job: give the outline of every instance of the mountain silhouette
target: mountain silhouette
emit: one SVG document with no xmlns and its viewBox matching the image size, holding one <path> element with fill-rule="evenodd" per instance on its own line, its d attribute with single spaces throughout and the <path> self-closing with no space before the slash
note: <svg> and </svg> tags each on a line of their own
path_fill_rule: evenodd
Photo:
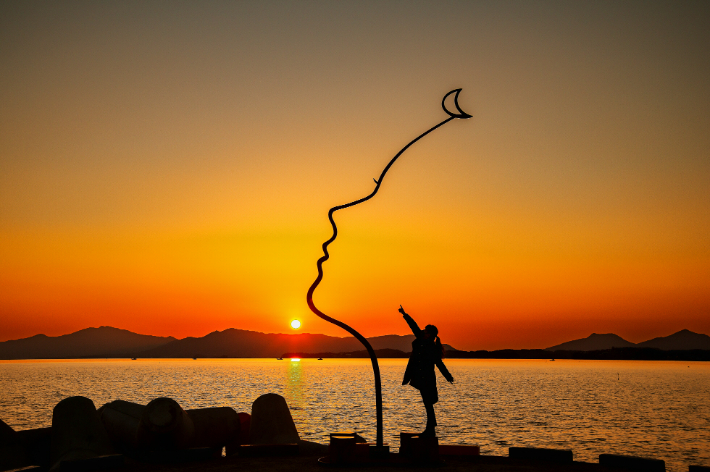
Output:
<svg viewBox="0 0 710 472">
<path fill-rule="evenodd" d="M 164 358 L 175 357 L 179 358 L 186 357 L 248 357 L 257 358 L 280 357 L 286 352 L 297 353 L 342 353 L 356 351 L 362 349 L 362 344 L 353 337 L 335 337 L 319 334 L 270 334 L 233 328 L 222 331 L 216 331 L 201 338 L 190 337 L 146 351 L 140 356 Z M 388 349 L 410 352 L 414 336 L 387 335 L 367 338 L 375 350 Z M 450 345 L 445 348 L 455 350 Z"/>
<path fill-rule="evenodd" d="M 545 350 L 556 351 L 560 350 L 579 351 L 584 351 L 603 350 L 615 348 L 635 347 L 640 348 L 651 348 L 665 350 L 691 350 L 695 349 L 710 350 L 710 336 L 703 334 L 699 334 L 685 329 L 668 336 L 654 338 L 650 340 L 635 344 L 627 341 L 615 334 L 598 334 L 594 333 L 586 338 L 571 341 L 547 348 Z"/>
<path fill-rule="evenodd" d="M 682 350 L 699 349 L 710 350 L 710 336 L 703 334 L 699 334 L 685 329 L 666 337 L 658 337 L 635 345 L 639 347 L 655 348 L 665 350 Z"/>
<path fill-rule="evenodd" d="M 357 357 L 362 345 L 354 337 L 337 337 L 310 333 L 292 334 L 264 333 L 233 328 L 210 333 L 203 337 L 190 337 L 179 340 L 172 337 L 162 337 L 137 334 L 123 329 L 104 326 L 97 328 L 88 328 L 70 334 L 54 337 L 41 334 L 22 339 L 0 342 L 0 359 L 46 359 L 106 357 L 183 358 L 199 357 L 204 358 L 258 358 L 281 357 L 284 353 L 323 354 L 329 357 Z M 546 351 L 601 351 L 616 348 L 642 348 L 672 351 L 695 350 L 710 350 L 710 336 L 695 333 L 685 329 L 669 336 L 656 338 L 637 344 L 632 343 L 614 334 L 593 334 L 586 338 L 571 341 L 547 348 Z M 393 351 L 393 357 L 400 357 L 394 351 L 410 353 L 414 335 L 386 335 L 368 338 L 373 348 L 384 353 Z M 465 353 L 445 344 L 445 349 L 453 357 L 463 357 Z"/>
<path fill-rule="evenodd" d="M 635 347 L 635 344 L 625 340 L 617 335 L 609 333 L 610 334 L 598 334 L 594 333 L 586 338 L 570 341 L 554 346 L 546 348 L 546 350 L 561 350 L 584 351 L 601 350 L 622 347 Z"/>
<path fill-rule="evenodd" d="M 272 334 L 236 329 L 213 332 L 203 337 L 190 337 L 179 340 L 172 337 L 160 337 L 136 334 L 129 331 L 110 327 L 86 328 L 74 333 L 51 338 L 42 334 L 23 339 L 0 342 L 0 359 L 45 359 L 95 357 L 120 357 L 179 358 L 200 357 L 204 358 L 227 357 L 279 357 L 285 352 L 322 353 L 347 353 L 362 349 L 362 345 L 353 337 L 336 337 L 317 334 Z M 388 349 L 410 352 L 414 336 L 385 335 L 368 339 L 376 350 Z M 455 351 L 453 347 L 445 345 L 446 350 Z"/>
<path fill-rule="evenodd" d="M 137 334 L 130 331 L 106 326 L 95 328 L 87 328 L 70 334 L 53 337 L 40 334 L 27 338 L 0 342 L 0 359 L 47 359 L 93 357 L 127 357 L 132 356 L 136 353 L 175 341 L 174 337 L 161 337 Z"/>
</svg>

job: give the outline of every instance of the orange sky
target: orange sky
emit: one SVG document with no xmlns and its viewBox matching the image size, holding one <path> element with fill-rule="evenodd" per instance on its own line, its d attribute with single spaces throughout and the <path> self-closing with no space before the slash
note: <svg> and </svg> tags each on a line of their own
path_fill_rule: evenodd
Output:
<svg viewBox="0 0 710 472">
<path fill-rule="evenodd" d="M 636 342 L 686 329 L 710 334 L 710 45 L 710 7 L 704 2 L 642 2 L 612 3 L 516 2 L 407 2 L 195 3 L 49 4 L 4 1 L 0 6 L 0 281 L 0 341 L 38 334 L 60 335 L 91 326 L 108 325 L 154 335 L 197 336 L 230 327 L 288 333 L 291 318 L 302 318 L 304 332 L 347 335 L 309 312 L 305 300 L 322 242 L 331 235 L 326 210 L 369 194 L 384 165 L 407 142 L 446 117 L 439 102 L 448 90 L 463 87 L 460 103 L 474 118 L 450 123 L 410 148 L 393 167 L 375 199 L 335 214 L 340 231 L 314 299 L 320 309 L 368 335 L 405 334 L 407 327 L 396 310 L 401 303 L 421 324 L 437 324 L 443 341 L 462 349 L 539 348 L 596 333 L 613 332 Z"/>
</svg>

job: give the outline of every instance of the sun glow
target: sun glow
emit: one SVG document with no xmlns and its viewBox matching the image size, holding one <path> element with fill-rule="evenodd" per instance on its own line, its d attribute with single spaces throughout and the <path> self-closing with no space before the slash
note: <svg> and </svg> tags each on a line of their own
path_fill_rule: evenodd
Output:
<svg viewBox="0 0 710 472">
<path fill-rule="evenodd" d="M 290 324 L 293 329 L 299 329 L 301 326 L 301 322 L 297 319 L 293 319 Z"/>
</svg>

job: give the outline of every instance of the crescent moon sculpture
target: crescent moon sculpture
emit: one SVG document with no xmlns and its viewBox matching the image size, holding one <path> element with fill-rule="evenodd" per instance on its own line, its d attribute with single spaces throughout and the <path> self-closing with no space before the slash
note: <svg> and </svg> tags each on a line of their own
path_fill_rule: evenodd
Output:
<svg viewBox="0 0 710 472">
<path fill-rule="evenodd" d="M 458 97 L 462 89 L 460 88 L 451 91 L 445 95 L 442 101 L 442 107 L 447 114 L 454 118 L 465 119 L 471 118 L 472 116 L 464 112 L 460 107 L 458 103 Z M 450 95 L 455 93 L 454 100 L 454 104 L 459 113 L 453 113 L 447 109 L 446 104 L 446 100 Z"/>
<path fill-rule="evenodd" d="M 418 136 L 401 149 L 387 164 L 378 179 L 373 179 L 376 185 L 373 191 L 368 195 L 358 200 L 331 208 L 327 214 L 333 230 L 332 236 L 326 241 L 322 245 L 324 255 L 318 259 L 317 264 L 318 276 L 307 291 L 307 303 L 312 312 L 321 318 L 347 331 L 362 343 L 370 356 L 375 379 L 376 401 L 377 435 L 376 440 L 377 452 L 384 452 L 383 437 L 382 401 L 380 372 L 377 357 L 374 350 L 367 339 L 350 326 L 325 314 L 316 307 L 312 298 L 315 290 L 322 280 L 323 276 L 323 263 L 329 259 L 328 246 L 336 239 L 338 232 L 333 216 L 334 212 L 343 209 L 365 202 L 377 194 L 385 176 L 396 160 L 413 144 L 428 134 L 447 123 L 455 119 L 467 119 L 472 117 L 461 109 L 458 103 L 458 97 L 462 89 L 458 88 L 447 93 L 442 101 L 442 107 L 449 117 Z M 454 113 L 447 109 L 445 101 L 451 94 L 455 94 L 454 103 L 458 113 Z"/>
</svg>

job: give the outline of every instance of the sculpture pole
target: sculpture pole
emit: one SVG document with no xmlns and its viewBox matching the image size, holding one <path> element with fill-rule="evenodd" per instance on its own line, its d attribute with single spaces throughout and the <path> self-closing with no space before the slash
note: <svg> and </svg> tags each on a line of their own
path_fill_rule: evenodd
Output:
<svg viewBox="0 0 710 472">
<path fill-rule="evenodd" d="M 359 340 L 364 346 L 369 354 L 375 379 L 376 405 L 377 432 L 376 443 L 378 447 L 383 447 L 383 425 L 381 379 L 378 361 L 374 350 L 366 338 L 350 326 L 323 313 L 315 305 L 312 298 L 315 290 L 323 278 L 323 263 L 329 259 L 328 246 L 337 238 L 337 227 L 333 218 L 333 212 L 365 202 L 377 194 L 387 172 L 398 158 L 413 144 L 428 134 L 454 119 L 468 119 L 472 116 L 462 111 L 458 104 L 458 96 L 462 89 L 455 89 L 445 95 L 442 101 L 442 107 L 449 117 L 423 133 L 411 141 L 396 154 L 389 162 L 380 175 L 379 179 L 373 179 L 377 185 L 370 194 L 358 200 L 331 208 L 327 214 L 332 227 L 333 233 L 330 239 L 323 243 L 322 247 L 324 254 L 317 262 L 318 276 L 307 292 L 307 303 L 312 312 L 321 318 L 342 328 Z M 447 109 L 445 102 L 450 94 L 455 94 L 454 103 L 458 113 L 453 113 Z"/>
</svg>

